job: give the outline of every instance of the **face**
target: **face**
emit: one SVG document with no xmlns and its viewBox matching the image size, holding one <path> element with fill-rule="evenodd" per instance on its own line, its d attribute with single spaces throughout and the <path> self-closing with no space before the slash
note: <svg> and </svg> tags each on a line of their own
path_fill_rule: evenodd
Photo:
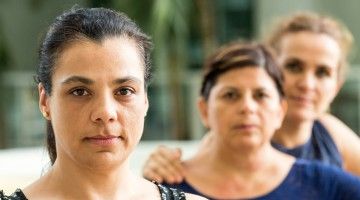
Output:
<svg viewBox="0 0 360 200">
<path fill-rule="evenodd" d="M 280 127 L 283 118 L 285 107 L 280 98 L 274 82 L 269 76 L 264 69 L 256 67 L 247 67 L 243 68 L 237 68 L 229 71 L 219 76 L 217 82 L 211 90 L 210 95 L 208 100 L 201 99 L 198 104 L 203 122 L 222 144 L 235 148 L 243 148 L 250 149 L 257 148 L 265 144 L 269 144 L 270 139 L 276 129 Z"/>
<path fill-rule="evenodd" d="M 338 80 L 338 75 L 340 59 L 340 49 L 338 43 L 330 37 L 324 34 L 319 34 L 308 32 L 300 32 L 285 35 L 280 44 L 279 61 L 284 73 L 284 88 L 288 101 L 288 106 L 287 118 L 298 120 L 314 120 L 320 114 L 326 111 L 329 105 L 336 95 L 341 85 Z"/>
<path fill-rule="evenodd" d="M 144 87 L 144 64 L 133 40 L 122 37 L 107 38 L 99 44 L 88 40 L 76 41 L 65 49 L 57 60 L 52 80 L 52 92 L 50 96 L 46 95 L 43 86 L 39 84 L 40 102 L 40 108 L 43 113 L 47 113 L 47 117 L 51 122 L 55 133 L 57 153 L 58 156 L 56 162 L 72 162 L 92 168 L 115 166 L 124 161 L 139 141 L 143 130 L 144 119 L 148 106 L 147 96 Z"/>
</svg>

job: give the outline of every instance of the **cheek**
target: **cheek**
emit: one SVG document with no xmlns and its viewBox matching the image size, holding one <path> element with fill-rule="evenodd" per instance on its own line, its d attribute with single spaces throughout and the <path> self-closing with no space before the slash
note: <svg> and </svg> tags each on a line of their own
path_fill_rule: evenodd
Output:
<svg viewBox="0 0 360 200">
<path fill-rule="evenodd" d="M 209 124 L 210 128 L 218 130 L 220 132 L 222 132 L 228 128 L 229 128 L 229 124 L 234 117 L 236 117 L 237 108 L 233 106 L 219 103 L 220 104 L 214 105 L 210 111 L 209 109 Z"/>
<path fill-rule="evenodd" d="M 75 127 L 84 123 L 83 121 L 90 119 L 89 115 L 89 110 L 87 106 L 86 105 L 82 105 L 76 104 L 63 100 L 59 100 L 58 102 L 54 102 L 55 104 L 53 107 L 53 117 L 52 121 L 55 123 L 61 124 L 66 127 L 72 127 L 77 128 Z"/>
<path fill-rule="evenodd" d="M 74 108 L 65 103 L 59 102 L 54 102 L 53 108 L 51 114 L 51 121 L 54 131 L 54 132 L 60 143 L 64 140 L 77 141 L 77 137 L 80 137 L 77 133 L 81 130 L 85 129 L 84 124 L 84 120 L 86 120 L 86 117 L 84 115 L 84 111 L 82 110 L 77 110 Z"/>
<path fill-rule="evenodd" d="M 271 129 L 275 128 L 276 130 L 281 125 L 283 117 L 282 114 L 281 110 L 278 103 L 272 102 L 273 103 L 269 103 L 261 107 L 260 110 L 262 110 L 263 122 L 264 124 L 268 124 Z"/>
<path fill-rule="evenodd" d="M 319 84 L 319 88 L 323 101 L 326 101 L 326 103 L 330 103 L 333 100 L 337 93 L 337 82 L 334 77 L 334 79 L 330 79 L 322 82 Z"/>
<path fill-rule="evenodd" d="M 138 104 L 123 109 L 128 111 L 124 112 L 118 114 L 120 115 L 124 115 L 120 118 L 123 118 L 124 122 L 123 126 L 130 133 L 129 137 L 133 137 L 136 141 L 137 140 L 141 137 L 143 130 L 145 118 L 145 115 L 147 107 L 145 103 L 141 102 L 136 103 Z"/>
<path fill-rule="evenodd" d="M 290 73 L 284 72 L 283 75 L 284 76 L 283 87 L 285 91 L 286 94 L 293 86 L 296 81 L 296 76 L 291 75 Z"/>
<path fill-rule="evenodd" d="M 218 124 L 220 124 L 222 123 L 218 121 L 224 120 L 224 116 L 222 116 L 223 112 L 221 112 L 217 105 L 215 105 L 209 104 L 208 110 L 207 111 L 208 113 L 207 117 L 208 125 L 210 129 L 218 129 Z"/>
</svg>

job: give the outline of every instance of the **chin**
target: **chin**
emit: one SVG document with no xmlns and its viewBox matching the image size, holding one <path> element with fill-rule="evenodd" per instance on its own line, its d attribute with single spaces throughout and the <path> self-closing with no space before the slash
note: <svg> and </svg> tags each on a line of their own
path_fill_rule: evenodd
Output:
<svg viewBox="0 0 360 200">
<path fill-rule="evenodd" d="M 242 140 L 234 141 L 231 146 L 236 149 L 240 149 L 241 151 L 246 150 L 246 151 L 250 150 L 253 150 L 259 148 L 262 144 L 262 142 L 257 138 L 243 138 Z"/>
<path fill-rule="evenodd" d="M 129 155 L 124 153 L 104 152 L 97 152 L 93 154 L 88 156 L 83 156 L 81 159 L 82 164 L 86 166 L 91 169 L 95 169 L 98 170 L 115 168 L 121 166 L 127 160 L 128 156 Z"/>
<path fill-rule="evenodd" d="M 299 109 L 295 110 L 288 110 L 287 115 L 286 113 L 286 118 L 291 119 L 291 121 L 305 121 L 314 120 L 316 119 L 318 115 L 313 111 L 306 110 L 302 109 Z"/>
</svg>

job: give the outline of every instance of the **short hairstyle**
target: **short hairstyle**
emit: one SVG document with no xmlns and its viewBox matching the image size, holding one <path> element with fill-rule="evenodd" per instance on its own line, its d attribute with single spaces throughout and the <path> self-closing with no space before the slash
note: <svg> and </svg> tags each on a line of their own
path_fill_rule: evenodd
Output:
<svg viewBox="0 0 360 200">
<path fill-rule="evenodd" d="M 256 67 L 263 68 L 275 83 L 277 90 L 281 99 L 284 97 L 283 85 L 283 79 L 281 71 L 276 62 L 274 58 L 273 54 L 269 48 L 262 44 L 256 43 L 233 42 L 229 44 L 222 47 L 218 50 L 212 55 L 208 58 L 203 67 L 203 76 L 200 94 L 206 101 L 209 98 L 211 90 L 216 83 L 218 78 L 224 73 L 230 70 L 238 68 L 251 67 Z"/>
</svg>

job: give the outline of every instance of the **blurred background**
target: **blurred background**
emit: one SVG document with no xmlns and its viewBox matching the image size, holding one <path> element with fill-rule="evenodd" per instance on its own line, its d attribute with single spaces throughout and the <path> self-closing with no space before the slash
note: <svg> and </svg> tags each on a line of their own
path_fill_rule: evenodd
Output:
<svg viewBox="0 0 360 200">
<path fill-rule="evenodd" d="M 346 83 L 329 110 L 341 119 L 357 133 L 360 132 L 360 60 L 359 52 L 360 32 L 359 11 L 360 1 L 356 0 L 286 0 L 127 0 L 0 0 L 0 188 L 9 194 L 17 188 L 22 188 L 39 177 L 49 166 L 49 161 L 44 148 L 45 121 L 39 111 L 36 86 L 33 79 L 37 65 L 37 51 L 40 41 L 54 17 L 76 4 L 85 7 L 109 7 L 126 13 L 140 25 L 153 39 L 155 47 L 153 53 L 154 78 L 149 90 L 150 109 L 147 116 L 142 142 L 131 157 L 131 168 L 139 173 L 143 163 L 151 151 L 162 142 L 170 146 L 182 147 L 184 156 L 189 156 L 195 151 L 198 139 L 202 137 L 204 130 L 199 119 L 195 103 L 199 91 L 201 63 L 205 57 L 221 44 L 236 39 L 261 39 L 268 33 L 272 24 L 277 17 L 287 15 L 298 10 L 310 10 L 333 16 L 346 24 L 355 36 L 355 46 L 351 61 L 351 69 Z"/>
<path fill-rule="evenodd" d="M 48 26 L 57 15 L 76 4 L 86 7 L 109 7 L 126 13 L 142 27 L 146 33 L 152 36 L 155 46 L 153 54 L 154 78 L 149 90 L 150 109 L 147 116 L 143 140 L 191 140 L 198 139 L 203 135 L 204 131 L 199 120 L 195 104 L 200 84 L 200 70 L 202 61 L 212 50 L 225 42 L 237 39 L 259 39 L 266 35 L 276 17 L 286 15 L 297 10 L 310 10 L 333 16 L 344 22 L 350 29 L 355 37 L 355 47 L 351 62 L 351 69 L 346 83 L 331 108 L 331 112 L 340 118 L 358 134 L 360 130 L 360 69 L 358 65 L 360 61 L 359 53 L 360 31 L 359 13 L 360 1 L 356 0 L 304 0 L 300 1 L 290 0 L 286 1 L 280 0 L 61 0 L 0 0 L 0 149 L 23 147 L 43 146 L 44 141 L 45 123 L 38 109 L 36 86 L 33 79 L 37 63 L 37 49 L 41 39 Z"/>
</svg>

